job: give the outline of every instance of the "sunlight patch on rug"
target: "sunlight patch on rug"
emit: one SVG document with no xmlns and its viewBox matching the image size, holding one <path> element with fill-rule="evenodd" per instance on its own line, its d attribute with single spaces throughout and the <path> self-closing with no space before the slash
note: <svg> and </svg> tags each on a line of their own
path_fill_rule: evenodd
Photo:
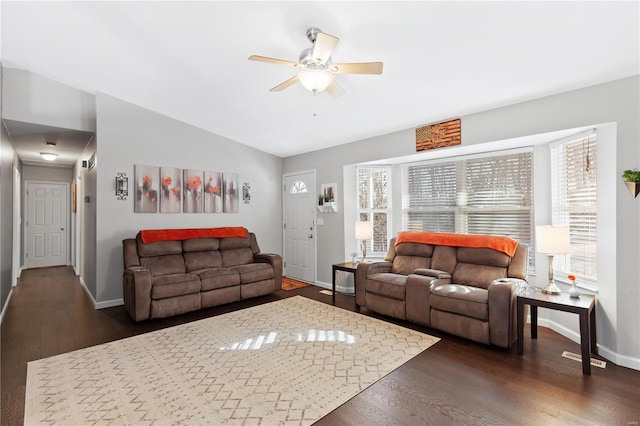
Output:
<svg viewBox="0 0 640 426">
<path fill-rule="evenodd" d="M 312 424 L 384 376 L 437 342 L 438 338 L 299 296 L 274 302 L 28 363 L 25 411 L 25 424 L 261 424 Z"/>
</svg>

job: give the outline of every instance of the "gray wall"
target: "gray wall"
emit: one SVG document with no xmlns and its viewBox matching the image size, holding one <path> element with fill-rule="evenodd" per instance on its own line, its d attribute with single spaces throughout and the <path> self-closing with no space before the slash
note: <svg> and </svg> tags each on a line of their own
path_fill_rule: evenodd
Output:
<svg viewBox="0 0 640 426">
<path fill-rule="evenodd" d="M 4 125 L 0 124 L 1 128 L 0 151 L 0 309 L 4 311 L 5 304 L 8 298 L 12 285 L 13 239 L 13 164 L 17 161 L 15 151 L 10 141 Z"/>
<path fill-rule="evenodd" d="M 26 122 L 91 132 L 95 131 L 95 103 L 93 95 L 27 71 L 9 68 L 3 68 L 5 83 L 2 100 L 3 104 L 3 118 Z"/>
<path fill-rule="evenodd" d="M 599 251 L 598 342 L 604 352 L 612 361 L 640 369 L 640 291 L 638 281 L 640 274 L 640 203 L 628 193 L 620 178 L 623 169 L 640 167 L 639 90 L 639 76 L 629 78 L 461 117 L 463 146 L 482 145 L 495 149 L 494 141 L 509 139 L 588 126 L 602 125 L 600 136 L 598 187 L 599 191 L 599 232 L 607 250 Z M 315 169 L 317 173 L 317 185 L 337 181 L 340 188 L 344 187 L 344 173 L 350 165 L 371 161 L 380 161 L 397 157 L 415 155 L 415 130 L 411 128 L 401 131 L 311 153 L 291 157 L 284 159 L 284 173 L 290 173 L 302 170 Z M 344 229 L 352 222 L 344 222 L 345 210 L 341 208 L 338 213 L 321 215 L 325 218 L 325 226 L 318 226 L 318 281 L 331 283 L 331 264 L 345 260 L 345 240 L 350 231 Z M 578 322 L 574 318 L 547 312 L 548 320 L 562 331 L 575 334 Z M 544 188 L 536 188 L 536 200 L 548 204 Z M 340 191 L 338 203 L 345 205 L 342 195 L 345 191 Z M 400 214 L 399 207 L 393 214 Z M 443 121 L 452 117 L 442 117 Z"/>
<path fill-rule="evenodd" d="M 122 239 L 135 236 L 140 229 L 196 227 L 243 226 L 256 233 L 258 242 L 262 251 L 281 253 L 282 241 L 282 159 L 101 93 L 97 93 L 97 187 L 96 191 L 97 223 L 97 247 L 96 288 L 94 296 L 100 307 L 122 299 Z M 199 214 L 178 213 L 146 214 L 133 212 L 133 195 L 125 201 L 118 201 L 114 194 L 114 180 L 117 172 L 125 172 L 129 178 L 129 192 L 134 193 L 134 164 L 174 167 L 235 173 L 239 174 L 239 183 L 251 183 L 251 204 L 240 203 L 239 213 Z"/>
<path fill-rule="evenodd" d="M 97 211 L 98 207 L 97 190 L 97 176 L 99 168 L 99 162 L 96 160 L 95 166 L 90 170 L 80 166 L 83 160 L 88 161 L 91 156 L 97 151 L 97 138 L 93 138 L 84 151 L 74 169 L 74 171 L 78 177 L 79 197 L 77 201 L 77 209 L 76 218 L 79 218 L 79 223 L 76 223 L 76 228 L 79 233 L 79 238 L 76 239 L 76 244 L 79 243 L 80 257 L 79 274 L 85 286 L 93 298 L 95 304 L 98 285 L 97 284 Z"/>
</svg>

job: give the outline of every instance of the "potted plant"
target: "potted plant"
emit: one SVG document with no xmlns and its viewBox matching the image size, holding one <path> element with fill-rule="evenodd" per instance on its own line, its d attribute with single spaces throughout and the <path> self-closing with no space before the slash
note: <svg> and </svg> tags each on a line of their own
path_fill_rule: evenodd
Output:
<svg viewBox="0 0 640 426">
<path fill-rule="evenodd" d="M 628 169 L 623 172 L 622 177 L 624 180 L 627 187 L 635 198 L 640 192 L 640 171 L 636 169 Z"/>
</svg>

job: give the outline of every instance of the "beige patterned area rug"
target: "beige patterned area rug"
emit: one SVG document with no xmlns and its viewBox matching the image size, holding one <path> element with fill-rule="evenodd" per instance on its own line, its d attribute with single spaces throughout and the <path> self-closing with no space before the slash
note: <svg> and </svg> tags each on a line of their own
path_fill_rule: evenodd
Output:
<svg viewBox="0 0 640 426">
<path fill-rule="evenodd" d="M 185 424 L 209 425 L 216 424 L 244 425 L 309 424 L 313 423 L 439 340 L 431 336 L 305 298 L 298 296 L 266 304 L 28 363 L 25 411 L 25 424 L 67 424 L 71 425 L 116 424 L 148 425 Z"/>
</svg>

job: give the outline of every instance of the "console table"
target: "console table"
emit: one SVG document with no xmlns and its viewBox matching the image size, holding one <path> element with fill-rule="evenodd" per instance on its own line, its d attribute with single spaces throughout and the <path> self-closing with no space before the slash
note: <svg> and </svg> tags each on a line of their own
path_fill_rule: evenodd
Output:
<svg viewBox="0 0 640 426">
<path fill-rule="evenodd" d="M 570 297 L 568 293 L 562 293 L 558 295 L 545 294 L 539 289 L 530 287 L 520 292 L 517 296 L 517 355 L 523 355 L 523 347 L 525 316 L 525 305 L 531 305 L 531 339 L 537 339 L 537 312 L 539 307 L 579 314 L 581 354 L 583 374 L 591 375 L 591 353 L 597 354 L 596 333 L 596 323 L 595 296 L 582 294 L 577 298 Z"/>
<path fill-rule="evenodd" d="M 356 289 L 356 276 L 357 264 L 353 264 L 352 262 L 347 262 L 345 263 L 332 264 L 332 304 L 335 305 L 336 281 L 336 271 L 343 271 L 352 273 L 354 278 L 354 293 Z"/>
</svg>

